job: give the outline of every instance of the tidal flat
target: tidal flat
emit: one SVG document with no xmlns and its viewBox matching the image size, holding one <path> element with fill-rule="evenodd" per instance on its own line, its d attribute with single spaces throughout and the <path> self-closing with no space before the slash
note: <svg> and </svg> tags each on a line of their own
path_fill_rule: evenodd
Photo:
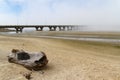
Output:
<svg viewBox="0 0 120 80">
<path fill-rule="evenodd" d="M 118 33 L 92 33 L 86 32 L 88 33 L 72 32 L 34 32 L 30 33 L 26 33 L 12 34 L 7 35 L 9 34 L 0 35 L 0 80 L 26 80 L 22 74 L 20 73 L 28 72 L 30 71 L 22 66 L 16 64 L 10 63 L 7 60 L 7 56 L 11 51 L 13 48 L 18 49 L 22 49 L 26 51 L 33 52 L 37 52 L 41 51 L 45 52 L 48 58 L 49 62 L 47 66 L 42 70 L 45 73 L 43 74 L 42 74 L 38 71 L 34 71 L 32 75 L 32 80 L 79 80 L 120 80 L 120 46 L 118 42 L 118 44 L 102 42 L 88 41 L 75 40 L 65 39 L 52 38 L 48 37 L 44 38 L 45 37 L 38 37 L 41 36 L 62 36 L 66 35 L 81 36 L 87 35 L 88 36 L 92 36 L 92 35 L 104 37 L 107 36 L 111 37 L 118 38 L 120 37 L 120 34 Z"/>
</svg>

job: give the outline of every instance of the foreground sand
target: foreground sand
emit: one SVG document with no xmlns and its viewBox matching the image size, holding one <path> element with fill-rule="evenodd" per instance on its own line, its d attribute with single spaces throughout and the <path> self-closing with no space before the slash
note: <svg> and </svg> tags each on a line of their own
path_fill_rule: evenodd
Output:
<svg viewBox="0 0 120 80">
<path fill-rule="evenodd" d="M 7 57 L 6 57 L 13 48 L 23 49 L 27 51 L 37 52 L 42 51 L 43 51 L 47 54 L 49 61 L 47 67 L 42 70 L 44 73 L 45 74 L 41 74 L 38 70 L 38 72 L 33 72 L 32 77 L 34 78 L 31 80 L 120 80 L 120 46 L 112 44 L 103 43 L 91 42 L 77 41 L 67 40 L 53 39 L 35 38 L 31 37 L 27 38 L 23 37 L 16 37 L 0 36 L 0 80 L 26 80 L 22 75 L 21 73 L 28 72 L 30 71 L 20 65 L 12 64 L 7 62 Z"/>
</svg>

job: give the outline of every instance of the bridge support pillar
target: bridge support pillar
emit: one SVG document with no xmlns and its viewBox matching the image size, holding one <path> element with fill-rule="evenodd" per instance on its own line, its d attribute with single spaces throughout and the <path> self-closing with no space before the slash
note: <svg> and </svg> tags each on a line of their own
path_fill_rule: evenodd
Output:
<svg viewBox="0 0 120 80">
<path fill-rule="evenodd" d="M 59 27 L 59 31 L 62 31 L 61 27 Z"/>
<path fill-rule="evenodd" d="M 35 27 L 36 29 L 37 32 L 39 27 Z"/>
<path fill-rule="evenodd" d="M 43 27 L 39 27 L 41 32 L 42 30 L 43 32 Z"/>
<path fill-rule="evenodd" d="M 65 31 L 65 26 L 63 26 L 63 31 Z"/>
<path fill-rule="evenodd" d="M 61 26 L 60 28 L 59 26 L 59 31 L 65 31 L 65 26 Z"/>
<path fill-rule="evenodd" d="M 15 27 L 16 31 L 16 33 L 21 32 L 22 33 L 24 27 Z"/>
<path fill-rule="evenodd" d="M 72 30 L 72 26 L 67 26 L 67 30 L 69 31 Z"/>
<path fill-rule="evenodd" d="M 36 29 L 36 31 L 43 31 L 43 27 L 35 27 Z"/>
<path fill-rule="evenodd" d="M 58 27 L 54 27 L 50 26 L 49 29 L 51 31 L 56 31 L 56 28 Z"/>
<path fill-rule="evenodd" d="M 49 27 L 49 30 L 52 31 L 52 27 Z"/>
<path fill-rule="evenodd" d="M 53 30 L 56 31 L 57 27 L 53 27 Z"/>
</svg>

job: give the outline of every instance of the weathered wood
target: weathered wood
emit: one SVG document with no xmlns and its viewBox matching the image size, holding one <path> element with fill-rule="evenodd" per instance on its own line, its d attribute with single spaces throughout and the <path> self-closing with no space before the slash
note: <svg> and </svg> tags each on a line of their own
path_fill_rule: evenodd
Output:
<svg viewBox="0 0 120 80">
<path fill-rule="evenodd" d="M 19 64 L 31 70 L 38 70 L 45 66 L 48 62 L 47 58 L 44 52 L 36 53 L 31 53 L 23 51 L 24 50 L 13 49 L 9 55 L 8 57 L 8 61 L 11 63 L 14 63 Z"/>
</svg>

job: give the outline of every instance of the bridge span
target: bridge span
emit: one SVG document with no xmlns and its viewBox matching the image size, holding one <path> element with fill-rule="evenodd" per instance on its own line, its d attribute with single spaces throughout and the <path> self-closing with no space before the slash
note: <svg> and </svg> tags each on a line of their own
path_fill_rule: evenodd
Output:
<svg viewBox="0 0 120 80">
<path fill-rule="evenodd" d="M 73 30 L 74 27 L 77 27 L 77 25 L 0 25 L 0 28 L 14 28 L 16 31 L 16 33 L 21 32 L 22 34 L 23 29 L 26 28 L 35 28 L 37 32 L 38 31 L 43 31 L 43 28 L 47 27 L 47 29 L 48 27 L 50 31 L 56 31 L 58 27 L 59 32 L 60 31 L 63 31 L 68 30 L 66 31 Z"/>
</svg>

